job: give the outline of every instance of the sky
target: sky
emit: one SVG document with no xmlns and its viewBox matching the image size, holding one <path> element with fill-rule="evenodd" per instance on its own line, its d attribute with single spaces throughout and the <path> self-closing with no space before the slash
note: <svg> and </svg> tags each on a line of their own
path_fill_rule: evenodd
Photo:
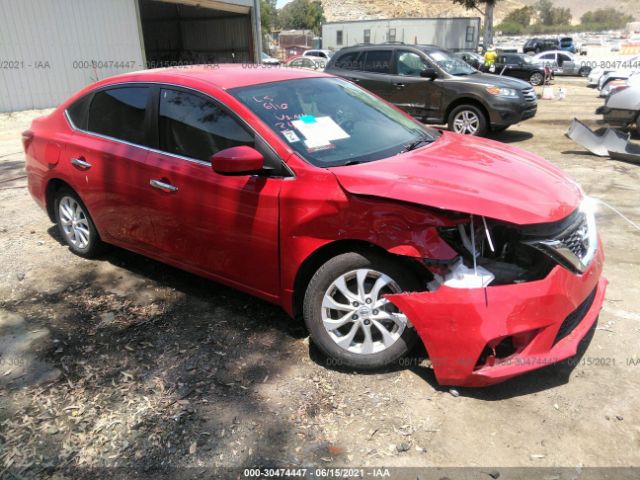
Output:
<svg viewBox="0 0 640 480">
<path fill-rule="evenodd" d="M 291 1 L 292 0 L 277 0 L 276 7 L 277 9 L 281 8 L 285 5 Z"/>
</svg>

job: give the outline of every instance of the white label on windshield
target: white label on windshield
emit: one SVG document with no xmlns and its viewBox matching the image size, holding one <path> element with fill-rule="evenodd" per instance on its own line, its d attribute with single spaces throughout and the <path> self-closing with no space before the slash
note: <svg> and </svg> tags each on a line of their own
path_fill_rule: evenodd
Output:
<svg viewBox="0 0 640 480">
<path fill-rule="evenodd" d="M 329 145 L 332 141 L 337 140 L 351 138 L 330 116 L 318 117 L 305 116 L 302 120 L 295 120 L 290 123 L 306 138 L 305 144 L 310 148 L 315 148 L 308 145 L 309 141 L 313 146 Z"/>
<path fill-rule="evenodd" d="M 294 143 L 299 141 L 300 139 L 293 130 L 286 130 L 281 132 L 285 138 L 286 138 L 289 143 Z"/>
</svg>

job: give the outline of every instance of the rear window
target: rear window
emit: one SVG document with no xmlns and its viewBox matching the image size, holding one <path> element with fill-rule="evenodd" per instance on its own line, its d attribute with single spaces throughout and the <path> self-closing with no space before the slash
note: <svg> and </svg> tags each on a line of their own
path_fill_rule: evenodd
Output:
<svg viewBox="0 0 640 480">
<path fill-rule="evenodd" d="M 342 55 L 336 60 L 335 65 L 336 68 L 350 70 L 359 70 L 362 68 L 357 61 L 360 54 L 357 50 L 353 52 L 348 52 Z"/>
<path fill-rule="evenodd" d="M 92 94 L 89 94 L 77 100 L 67 108 L 67 114 L 73 124 L 73 126 L 79 129 L 85 130 L 87 129 L 89 108 L 90 103 L 92 98 Z"/>
<path fill-rule="evenodd" d="M 366 53 L 364 64 L 364 71 L 375 73 L 390 74 L 390 70 L 392 51 L 388 50 L 378 51 L 373 50 Z"/>
<path fill-rule="evenodd" d="M 119 87 L 95 93 L 89 110 L 88 131 L 104 135 L 135 144 L 144 145 L 146 137 L 145 128 L 146 108 L 150 93 L 149 87 L 143 86 L 137 87 Z"/>
</svg>

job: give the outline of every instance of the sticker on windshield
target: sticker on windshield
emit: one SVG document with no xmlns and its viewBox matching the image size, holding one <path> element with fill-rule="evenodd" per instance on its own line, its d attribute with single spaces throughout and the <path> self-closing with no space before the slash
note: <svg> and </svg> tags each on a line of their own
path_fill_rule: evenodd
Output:
<svg viewBox="0 0 640 480">
<path fill-rule="evenodd" d="M 314 116 L 310 115 L 303 115 L 299 117 L 299 120 L 306 124 L 311 124 L 316 122 L 316 118 Z"/>
<path fill-rule="evenodd" d="M 295 129 L 304 136 L 306 148 L 316 148 L 320 146 L 330 146 L 332 141 L 351 138 L 330 116 L 320 117 L 311 117 L 314 119 L 312 123 L 302 120 L 307 116 L 303 116 L 291 122 Z"/>
<path fill-rule="evenodd" d="M 294 143 L 300 141 L 300 139 L 293 130 L 285 130 L 281 132 L 283 135 L 289 143 Z"/>
</svg>

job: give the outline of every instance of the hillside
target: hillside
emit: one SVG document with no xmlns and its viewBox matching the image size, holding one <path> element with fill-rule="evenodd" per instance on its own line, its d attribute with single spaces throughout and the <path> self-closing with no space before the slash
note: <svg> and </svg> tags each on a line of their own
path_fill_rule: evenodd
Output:
<svg viewBox="0 0 640 480">
<path fill-rule="evenodd" d="M 327 21 L 353 20 L 383 18 L 404 17 L 441 17 L 464 16 L 481 16 L 476 10 L 467 10 L 463 7 L 454 3 L 450 0 L 322 0 Z M 600 0 L 596 3 L 582 0 L 553 0 L 556 6 L 571 9 L 574 22 L 578 23 L 582 14 L 589 10 L 600 8 L 615 7 L 625 12 L 640 12 L 640 0 Z M 496 25 L 511 11 L 524 6 L 536 4 L 536 0 L 499 0 L 496 5 L 495 16 Z"/>
</svg>

